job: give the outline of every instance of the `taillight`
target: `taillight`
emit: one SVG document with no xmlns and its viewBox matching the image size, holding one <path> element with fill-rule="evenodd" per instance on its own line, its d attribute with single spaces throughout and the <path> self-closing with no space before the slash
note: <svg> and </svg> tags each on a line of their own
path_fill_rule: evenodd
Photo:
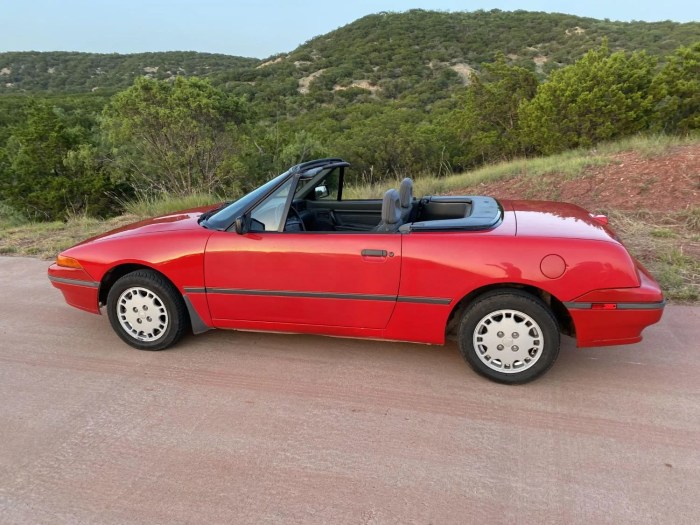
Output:
<svg viewBox="0 0 700 525">
<path fill-rule="evenodd" d="M 616 310 L 617 308 L 617 303 L 593 303 L 591 306 L 592 309 L 597 310 Z"/>
</svg>

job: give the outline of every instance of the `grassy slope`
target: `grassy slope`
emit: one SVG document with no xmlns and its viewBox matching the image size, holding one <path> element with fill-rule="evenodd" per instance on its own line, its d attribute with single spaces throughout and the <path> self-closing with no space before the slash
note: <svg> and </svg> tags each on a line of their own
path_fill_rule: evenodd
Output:
<svg viewBox="0 0 700 525">
<path fill-rule="evenodd" d="M 414 180 L 414 191 L 416 195 L 440 194 L 449 193 L 459 189 L 471 187 L 498 181 L 522 177 L 529 177 L 535 179 L 544 175 L 554 173 L 573 178 L 582 175 L 587 168 L 595 166 L 604 166 L 612 162 L 615 154 L 626 151 L 635 151 L 646 157 L 661 156 L 674 146 L 689 144 L 700 143 L 700 139 L 694 138 L 686 139 L 666 135 L 638 136 L 600 145 L 592 150 L 577 149 L 546 157 L 514 160 L 486 166 L 473 171 L 455 174 L 443 178 L 421 177 Z M 350 198 L 371 197 L 380 198 L 386 189 L 399 186 L 400 179 L 387 181 L 380 184 L 356 186 L 343 193 Z"/>
<path fill-rule="evenodd" d="M 45 222 L 20 224 L 14 223 L 0 223 L 0 255 L 7 255 L 30 256 L 48 260 L 53 258 L 61 251 L 85 239 L 138 220 L 137 216 L 125 215 L 107 220 L 102 220 L 84 217 L 71 218 L 64 222 Z"/>
<path fill-rule="evenodd" d="M 661 214 L 643 210 L 630 211 L 612 210 L 610 214 L 613 226 L 634 255 L 644 263 L 660 281 L 668 297 L 680 301 L 698 301 L 700 295 L 700 208 L 686 205 L 683 210 Z M 609 165 L 620 152 L 634 151 L 646 158 L 664 156 L 672 147 L 700 144 L 700 139 L 680 139 L 668 137 L 638 137 L 600 146 L 592 151 L 576 150 L 545 158 L 525 159 L 485 167 L 475 171 L 441 178 L 420 178 L 415 181 L 416 195 L 448 193 L 464 189 L 473 189 L 482 185 L 510 179 L 527 180 L 532 188 L 537 188 L 543 177 L 555 173 L 567 180 L 584 176 L 587 169 Z M 83 239 L 144 217 L 166 213 L 222 200 L 215 196 L 195 195 L 186 199 L 142 200 L 128 206 L 129 215 L 103 221 L 82 217 L 72 218 L 65 222 L 21 224 L 21 219 L 0 215 L 0 254 L 36 256 L 47 259 L 53 258 L 59 251 Z M 387 187 L 396 187 L 399 181 L 390 181 L 381 186 L 364 186 L 349 188 L 347 194 L 348 198 L 379 197 Z"/>
<path fill-rule="evenodd" d="M 692 302 L 700 300 L 700 208 L 696 207 L 679 212 L 675 212 L 660 216 L 647 210 L 641 210 L 633 212 L 615 212 L 610 214 L 611 224 L 623 241 L 630 252 L 646 266 L 661 284 L 667 298 L 682 302 Z"/>
</svg>

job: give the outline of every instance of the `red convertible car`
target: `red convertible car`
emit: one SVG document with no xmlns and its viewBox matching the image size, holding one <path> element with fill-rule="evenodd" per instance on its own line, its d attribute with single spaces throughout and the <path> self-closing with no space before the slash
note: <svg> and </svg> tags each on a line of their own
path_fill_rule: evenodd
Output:
<svg viewBox="0 0 700 525">
<path fill-rule="evenodd" d="M 297 165 L 234 202 L 207 209 L 189 210 L 136 223 L 86 241 L 61 253 L 48 271 L 50 280 L 72 306 L 97 314 L 104 306 L 115 331 L 128 345 L 145 350 L 162 350 L 174 344 L 190 329 L 196 334 L 215 328 L 306 333 L 442 344 L 450 334 L 457 337 L 463 358 L 478 372 L 501 383 L 522 383 L 533 379 L 551 368 L 559 352 L 561 332 L 575 337 L 579 347 L 628 344 L 640 341 L 642 329 L 660 320 L 665 303 L 660 288 L 646 269 L 634 260 L 607 225 L 607 219 L 570 204 L 532 201 L 500 201 L 484 196 L 430 196 L 414 199 L 410 179 L 403 180 L 399 190 L 389 189 L 382 200 L 343 200 L 343 182 L 348 164 L 340 159 L 323 159 Z"/>
</svg>

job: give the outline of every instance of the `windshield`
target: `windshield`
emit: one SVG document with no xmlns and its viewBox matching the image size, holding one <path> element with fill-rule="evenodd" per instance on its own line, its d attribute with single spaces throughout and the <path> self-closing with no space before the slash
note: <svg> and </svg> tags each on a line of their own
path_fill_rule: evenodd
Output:
<svg viewBox="0 0 700 525">
<path fill-rule="evenodd" d="M 249 193 L 207 218 L 204 222 L 204 226 L 211 229 L 224 230 L 227 228 L 248 208 L 254 203 L 268 193 L 284 179 L 289 175 L 287 171 Z"/>
</svg>

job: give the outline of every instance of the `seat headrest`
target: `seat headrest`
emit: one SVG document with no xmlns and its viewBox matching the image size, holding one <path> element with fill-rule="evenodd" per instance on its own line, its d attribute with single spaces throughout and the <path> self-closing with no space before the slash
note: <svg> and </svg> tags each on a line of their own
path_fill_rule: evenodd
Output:
<svg viewBox="0 0 700 525">
<path fill-rule="evenodd" d="M 389 189 L 384 195 L 382 203 L 382 221 L 387 224 L 396 224 L 400 222 L 401 218 L 401 214 L 399 193 L 394 189 Z"/>
<path fill-rule="evenodd" d="M 404 178 L 401 183 L 399 188 L 400 204 L 401 208 L 407 208 L 411 206 L 413 199 L 413 181 L 409 178 Z"/>
</svg>

